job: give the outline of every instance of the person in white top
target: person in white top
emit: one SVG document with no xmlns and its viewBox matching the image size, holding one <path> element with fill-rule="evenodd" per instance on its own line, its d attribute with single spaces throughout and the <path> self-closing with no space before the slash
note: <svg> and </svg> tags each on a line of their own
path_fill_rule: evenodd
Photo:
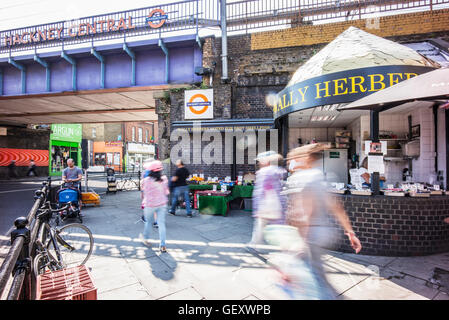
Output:
<svg viewBox="0 0 449 320">
<path fill-rule="evenodd" d="M 351 177 L 351 183 L 355 185 L 356 184 L 364 184 L 369 186 L 370 188 L 371 184 L 371 175 L 368 171 L 368 157 L 365 157 L 361 164 L 360 168 L 358 169 L 357 174 L 355 178 Z M 382 182 L 386 181 L 385 177 L 381 176 L 380 178 L 381 184 L 381 188 L 382 186 Z"/>
<path fill-rule="evenodd" d="M 370 180 L 371 176 L 369 172 L 368 171 L 368 157 L 365 157 L 359 169 L 358 170 L 358 174 L 361 178 L 362 181 L 360 182 L 363 183 L 370 184 Z"/>
</svg>

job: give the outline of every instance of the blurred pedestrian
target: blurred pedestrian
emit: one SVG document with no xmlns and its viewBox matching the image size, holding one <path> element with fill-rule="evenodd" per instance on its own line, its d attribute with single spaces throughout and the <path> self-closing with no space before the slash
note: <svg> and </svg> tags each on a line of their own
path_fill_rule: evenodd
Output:
<svg viewBox="0 0 449 320">
<path fill-rule="evenodd" d="M 286 174 L 286 170 L 279 166 L 283 160 L 282 156 L 273 151 L 268 151 L 260 154 L 256 157 L 259 169 L 256 173 L 255 187 L 253 193 L 253 215 L 254 219 L 252 238 L 247 245 L 250 249 L 257 249 L 257 245 L 263 244 L 263 233 L 264 229 L 267 224 L 281 224 L 285 223 L 285 214 L 286 204 L 285 197 L 280 195 L 282 188 L 282 181 Z"/>
<path fill-rule="evenodd" d="M 176 213 L 176 207 L 178 200 L 178 198 L 181 194 L 185 202 L 187 215 L 191 219 L 192 215 L 190 203 L 189 188 L 186 181 L 190 174 L 188 170 L 184 165 L 184 164 L 180 158 L 176 162 L 177 169 L 174 175 L 171 180 L 173 182 L 172 187 L 173 185 L 173 192 L 172 197 L 171 208 L 169 212 L 170 214 L 175 215 Z"/>
<path fill-rule="evenodd" d="M 155 161 L 153 160 L 155 159 L 148 159 L 144 161 L 143 166 L 144 171 L 143 172 L 141 175 L 141 189 L 140 187 L 141 193 L 141 200 L 144 200 L 143 199 L 143 179 L 149 176 L 150 176 L 151 172 L 150 167 L 151 169 L 151 162 Z M 157 215 L 155 211 L 154 213 L 154 221 L 153 225 L 156 229 L 158 227 L 157 222 Z M 143 213 L 141 219 L 144 223 L 145 221 L 145 217 Z M 144 210 L 144 206 L 143 201 L 142 202 L 141 209 Z"/>
<path fill-rule="evenodd" d="M 13 178 L 17 178 L 16 166 L 16 162 L 15 160 L 11 160 L 10 164 L 8 166 L 8 175 L 10 179 Z"/>
<path fill-rule="evenodd" d="M 169 192 L 168 187 L 168 180 L 166 176 L 162 174 L 163 166 L 160 161 L 154 161 L 149 164 L 148 169 L 150 172 L 148 176 L 144 178 L 142 184 L 143 196 L 142 205 L 144 208 L 144 214 L 145 222 L 143 236 L 143 242 L 146 246 L 151 246 L 149 241 L 151 229 L 154 224 L 155 214 L 156 213 L 158 227 L 159 233 L 160 245 L 159 247 L 161 252 L 166 252 L 166 226 L 165 221 L 167 210 L 168 197 Z"/>
<path fill-rule="evenodd" d="M 332 247 L 338 236 L 338 230 L 329 217 L 329 212 L 343 228 L 352 248 L 359 254 L 362 247 L 352 228 L 350 221 L 340 201 L 329 196 L 326 191 L 326 186 L 322 169 L 322 152 L 329 147 L 325 144 L 316 143 L 294 149 L 287 155 L 287 160 L 295 160 L 297 169 L 287 182 L 288 187 L 289 207 L 287 218 L 287 223 L 298 228 L 299 233 L 307 246 L 306 254 L 302 253 L 301 259 L 305 262 L 309 274 L 319 289 L 314 298 L 321 299 L 334 299 L 338 296 L 328 283 L 324 274 L 321 258 L 325 249 Z"/>
<path fill-rule="evenodd" d="M 33 159 L 30 160 L 29 168 L 27 174 L 27 176 L 37 176 L 36 169 L 36 165 Z"/>
</svg>

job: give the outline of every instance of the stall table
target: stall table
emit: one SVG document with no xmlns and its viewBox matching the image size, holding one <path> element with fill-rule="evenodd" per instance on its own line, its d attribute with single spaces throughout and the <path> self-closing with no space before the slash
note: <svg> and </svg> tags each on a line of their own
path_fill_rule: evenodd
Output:
<svg viewBox="0 0 449 320">
<path fill-rule="evenodd" d="M 196 194 L 198 198 L 198 203 L 199 213 L 204 214 L 221 215 L 226 216 L 229 209 L 229 203 L 233 198 L 230 191 L 220 192 L 222 191 L 210 191 L 205 190 L 201 191 L 197 191 Z"/>
<path fill-rule="evenodd" d="M 236 185 L 232 188 L 232 196 L 235 198 L 251 198 L 253 192 L 254 186 Z"/>
<path fill-rule="evenodd" d="M 193 207 L 194 209 L 198 209 L 198 205 L 197 200 L 198 199 L 197 194 L 200 191 L 209 190 L 213 190 L 213 188 L 214 184 L 189 184 L 189 191 L 192 192 L 193 196 Z M 217 190 L 221 190 L 220 185 L 217 184 Z"/>
<path fill-rule="evenodd" d="M 235 185 L 232 190 L 232 195 L 233 199 L 242 198 L 240 203 L 240 207 L 241 209 L 243 205 L 245 202 L 245 211 L 252 211 L 252 208 L 246 208 L 246 198 L 252 198 L 253 190 L 254 190 L 254 186 L 246 185 Z"/>
</svg>

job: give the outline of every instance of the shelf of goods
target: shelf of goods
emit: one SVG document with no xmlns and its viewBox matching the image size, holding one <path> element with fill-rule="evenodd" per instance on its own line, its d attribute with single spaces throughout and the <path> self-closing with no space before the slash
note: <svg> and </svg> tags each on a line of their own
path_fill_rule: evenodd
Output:
<svg viewBox="0 0 449 320">
<path fill-rule="evenodd" d="M 351 135 L 351 131 L 347 130 L 337 130 L 335 134 L 335 147 L 339 149 L 342 148 L 349 148 L 350 146 Z"/>
</svg>

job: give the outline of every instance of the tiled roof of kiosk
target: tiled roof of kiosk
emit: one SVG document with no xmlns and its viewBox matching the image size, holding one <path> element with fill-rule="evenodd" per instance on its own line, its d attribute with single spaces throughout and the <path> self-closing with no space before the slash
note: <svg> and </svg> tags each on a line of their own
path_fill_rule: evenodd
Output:
<svg viewBox="0 0 449 320">
<path fill-rule="evenodd" d="M 414 50 L 406 46 L 383 38 L 364 31 L 354 27 L 350 27 L 336 38 L 299 68 L 294 74 L 288 85 L 290 86 L 308 79 L 326 74 L 353 69 L 378 66 L 397 65 L 424 66 L 439 68 L 440 67 L 437 63 L 425 57 Z"/>
</svg>

